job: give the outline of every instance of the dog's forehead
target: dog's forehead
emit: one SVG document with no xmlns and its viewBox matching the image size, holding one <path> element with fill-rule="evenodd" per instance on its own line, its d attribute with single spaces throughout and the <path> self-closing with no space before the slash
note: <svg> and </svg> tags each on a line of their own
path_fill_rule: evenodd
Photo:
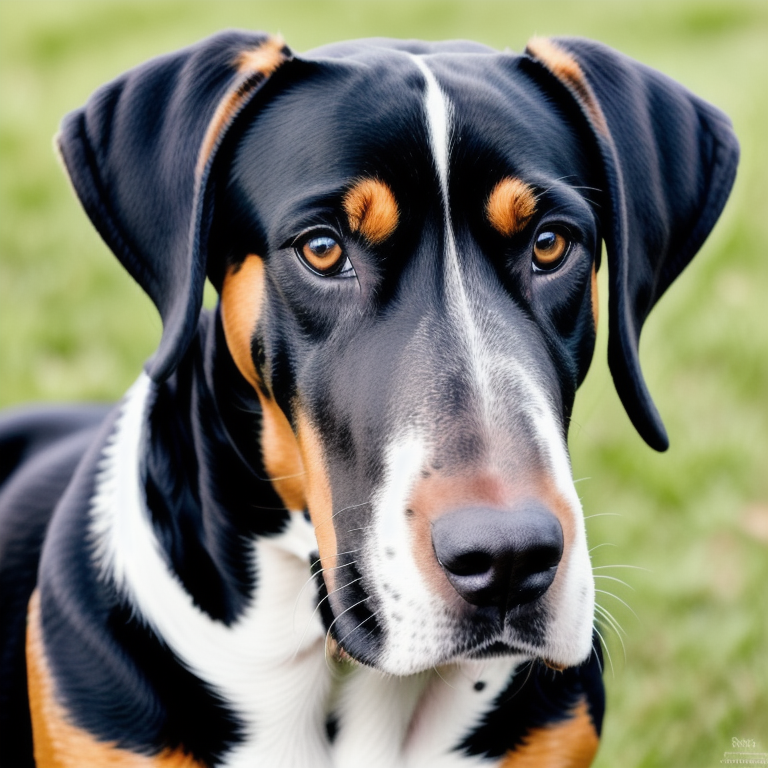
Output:
<svg viewBox="0 0 768 768">
<path fill-rule="evenodd" d="M 288 65 L 260 110 L 255 114 L 236 155 L 233 174 L 241 186 L 258 197 L 274 197 L 271 184 L 316 195 L 339 193 L 351 179 L 368 176 L 411 185 L 434 183 L 425 69 L 434 75 L 448 111 L 452 171 L 458 179 L 464 166 L 475 181 L 481 164 L 505 174 L 523 173 L 528 169 L 545 180 L 573 172 L 573 130 L 520 67 L 521 56 L 498 53 L 474 44 L 427 44 L 373 40 L 330 46 Z"/>
</svg>

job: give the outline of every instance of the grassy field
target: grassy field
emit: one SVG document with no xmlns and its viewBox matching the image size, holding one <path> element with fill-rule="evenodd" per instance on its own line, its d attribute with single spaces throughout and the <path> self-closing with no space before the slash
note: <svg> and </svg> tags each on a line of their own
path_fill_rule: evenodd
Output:
<svg viewBox="0 0 768 768">
<path fill-rule="evenodd" d="M 561 2 L 306 1 L 252 2 L 97 2 L 0 0 L 0 405 L 40 399 L 116 398 L 128 387 L 157 343 L 161 325 L 153 307 L 104 247 L 72 195 L 51 149 L 51 139 L 64 112 L 81 105 L 98 85 L 147 58 L 194 41 L 224 27 L 243 27 L 279 31 L 298 52 L 339 38 L 378 35 L 435 39 L 465 37 L 520 51 L 531 34 L 575 34 L 597 38 L 673 76 L 729 113 L 742 143 L 742 163 L 732 200 L 702 252 L 656 309 L 643 334 L 642 355 L 646 378 L 670 432 L 670 452 L 657 456 L 635 435 L 614 393 L 605 361 L 605 328 L 601 329 L 598 353 L 579 400 L 571 440 L 575 475 L 585 508 L 597 574 L 624 580 L 598 579 L 600 602 L 623 628 L 620 636 L 604 626 L 611 661 L 606 672 L 609 706 L 598 765 L 607 768 L 657 767 L 702 768 L 720 765 L 734 738 L 755 740 L 755 751 L 768 751 L 768 209 L 768 5 L 765 0 Z"/>
</svg>

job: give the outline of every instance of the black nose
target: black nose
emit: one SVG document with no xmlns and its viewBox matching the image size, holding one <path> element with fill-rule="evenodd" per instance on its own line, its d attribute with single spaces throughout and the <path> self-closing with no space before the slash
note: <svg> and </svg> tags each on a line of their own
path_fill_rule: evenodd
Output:
<svg viewBox="0 0 768 768">
<path fill-rule="evenodd" d="M 561 525 L 555 515 L 540 503 L 531 501 L 510 509 L 464 508 L 447 513 L 435 521 L 432 527 L 432 540 L 435 553 L 450 583 L 463 599 L 476 606 L 499 606 L 505 609 L 531 601 L 542 595 L 552 583 L 563 552 L 563 537 Z"/>
</svg>

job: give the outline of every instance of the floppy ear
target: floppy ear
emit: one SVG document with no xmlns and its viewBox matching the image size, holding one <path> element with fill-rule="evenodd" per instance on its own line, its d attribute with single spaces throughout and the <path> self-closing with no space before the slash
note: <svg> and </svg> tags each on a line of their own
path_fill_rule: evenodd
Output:
<svg viewBox="0 0 768 768">
<path fill-rule="evenodd" d="M 292 55 L 279 38 L 254 33 L 224 32 L 176 53 L 149 61 L 98 90 L 84 107 L 65 116 L 57 142 L 76 193 L 101 237 L 156 304 L 163 320 L 163 333 L 158 350 L 147 365 L 147 372 L 156 381 L 162 381 L 173 372 L 194 335 L 199 316 L 206 273 L 208 231 L 212 216 L 212 169 L 218 148 L 240 113 L 271 74 Z"/>
<path fill-rule="evenodd" d="M 739 149 L 729 118 L 670 79 L 602 45 L 585 40 L 536 38 L 530 41 L 525 52 L 554 76 L 578 104 L 590 125 L 602 159 L 610 220 L 603 223 L 609 266 L 609 364 L 619 396 L 636 429 L 650 446 L 663 452 L 668 446 L 667 434 L 641 375 L 638 352 L 640 330 L 653 305 L 698 251 L 720 215 L 735 178 Z"/>
</svg>

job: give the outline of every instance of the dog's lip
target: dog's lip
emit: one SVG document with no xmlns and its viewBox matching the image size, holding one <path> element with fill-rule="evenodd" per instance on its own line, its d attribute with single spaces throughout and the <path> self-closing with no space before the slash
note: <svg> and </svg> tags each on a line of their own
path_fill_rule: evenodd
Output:
<svg viewBox="0 0 768 768">
<path fill-rule="evenodd" d="M 549 669 L 556 672 L 563 672 L 572 665 L 560 662 L 542 655 L 532 654 L 530 649 L 526 649 L 503 641 L 497 641 L 480 648 L 476 648 L 462 655 L 467 659 L 476 660 L 505 656 L 512 657 L 512 656 L 525 657 L 535 661 L 538 661 Z"/>
<path fill-rule="evenodd" d="M 337 662 L 344 663 L 360 663 L 341 646 L 338 641 L 326 634 L 326 645 L 325 645 L 327 656 Z"/>
<path fill-rule="evenodd" d="M 552 670 L 557 672 L 561 672 L 568 668 L 568 665 L 553 661 L 542 657 L 540 660 L 545 666 Z"/>
<path fill-rule="evenodd" d="M 459 652 L 456 656 L 457 659 L 470 659 L 475 660 L 491 658 L 516 656 L 518 657 L 535 658 L 539 655 L 528 645 L 496 636 L 474 644 L 472 647 L 466 648 Z"/>
</svg>

